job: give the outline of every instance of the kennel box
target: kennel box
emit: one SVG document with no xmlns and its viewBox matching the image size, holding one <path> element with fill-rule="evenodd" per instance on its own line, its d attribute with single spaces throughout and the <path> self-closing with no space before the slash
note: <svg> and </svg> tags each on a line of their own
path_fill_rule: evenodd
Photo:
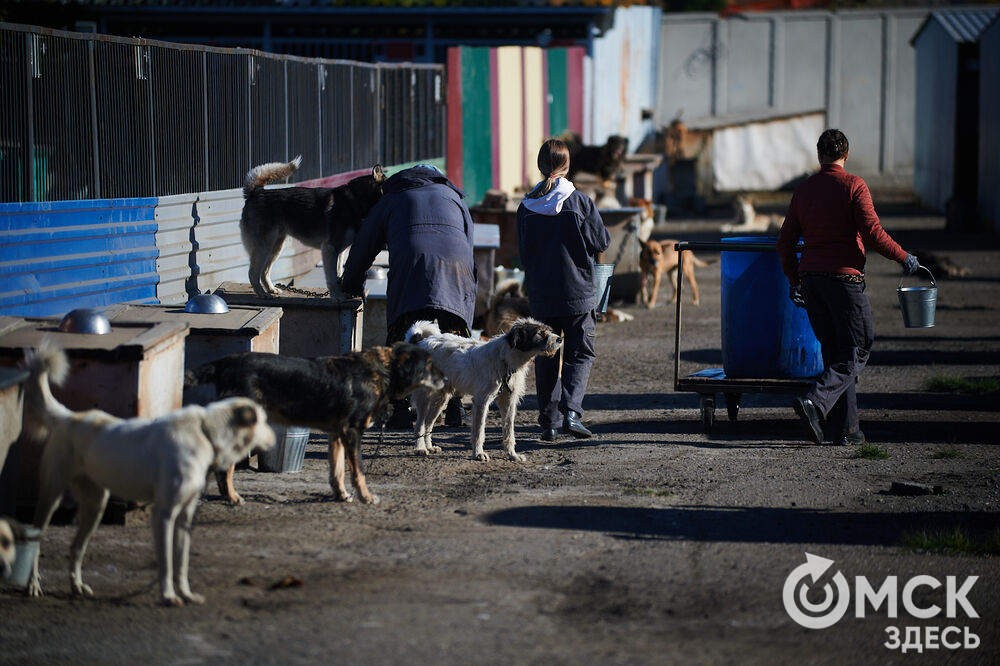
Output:
<svg viewBox="0 0 1000 666">
<path fill-rule="evenodd" d="M 213 292 L 225 300 L 230 307 L 241 306 L 280 308 L 282 312 L 278 346 L 279 352 L 284 355 L 307 357 L 338 355 L 360 349 L 363 320 L 363 307 L 361 299 L 350 299 L 336 301 L 327 296 L 325 288 L 305 287 L 286 291 L 274 298 L 259 298 L 248 283 L 224 282 Z"/>
<path fill-rule="evenodd" d="M 281 308 L 233 305 L 225 313 L 200 313 L 186 312 L 184 305 L 142 305 L 120 304 L 110 308 L 104 313 L 113 326 L 119 322 L 143 323 L 180 322 L 188 325 L 189 331 L 184 347 L 184 369 L 192 369 L 210 361 L 238 352 L 279 352 L 279 327 L 283 312 Z"/>
<path fill-rule="evenodd" d="M 190 328 L 186 322 L 115 322 L 108 333 L 101 335 L 63 332 L 59 330 L 60 319 L 0 316 L 0 367 L 14 368 L 23 358 L 25 348 L 36 348 L 46 337 L 65 350 L 70 364 L 69 374 L 61 387 L 52 386 L 53 395 L 68 408 L 78 411 L 95 408 L 123 418 L 138 417 L 156 418 L 181 406 L 184 368 L 184 344 Z M 26 505 L 33 506 L 37 493 L 37 472 L 42 446 L 22 435 L 15 445 L 19 459 L 15 491 L 18 509 Z M 105 520 L 113 519 L 111 506 Z"/>
</svg>

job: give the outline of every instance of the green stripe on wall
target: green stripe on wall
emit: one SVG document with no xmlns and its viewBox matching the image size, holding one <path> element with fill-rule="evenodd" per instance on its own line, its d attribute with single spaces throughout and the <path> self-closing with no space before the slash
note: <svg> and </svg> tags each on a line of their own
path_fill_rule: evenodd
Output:
<svg viewBox="0 0 1000 666">
<path fill-rule="evenodd" d="M 548 51 L 548 90 L 550 99 L 549 106 L 549 130 L 550 136 L 558 136 L 569 128 L 567 70 L 567 50 L 562 48 L 555 48 Z"/>
<path fill-rule="evenodd" d="M 467 196 L 467 202 L 470 206 L 478 203 L 492 186 L 493 179 L 492 166 L 492 144 L 490 80 L 490 49 L 486 47 L 462 48 L 461 59 L 462 93 L 462 137 L 463 189 Z"/>
</svg>

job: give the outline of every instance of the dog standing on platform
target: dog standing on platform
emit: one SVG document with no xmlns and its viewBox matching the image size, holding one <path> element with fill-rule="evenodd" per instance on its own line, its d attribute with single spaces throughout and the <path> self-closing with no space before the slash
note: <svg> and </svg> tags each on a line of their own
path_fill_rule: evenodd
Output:
<svg viewBox="0 0 1000 666">
<path fill-rule="evenodd" d="M 337 263 L 339 256 L 351 243 L 356 232 L 371 209 L 380 199 L 385 175 L 381 165 L 375 165 L 370 174 L 353 178 L 346 184 L 333 188 L 292 187 L 264 190 L 264 185 L 288 177 L 298 169 L 302 160 L 300 156 L 286 163 L 275 162 L 256 166 L 247 173 L 244 188 L 245 202 L 240 221 L 241 239 L 250 259 L 249 280 L 254 292 L 261 298 L 277 296 L 281 291 L 270 281 L 270 270 L 281 251 L 285 239 L 290 236 L 308 246 L 321 250 L 326 282 L 331 295 L 339 294 Z"/>
</svg>

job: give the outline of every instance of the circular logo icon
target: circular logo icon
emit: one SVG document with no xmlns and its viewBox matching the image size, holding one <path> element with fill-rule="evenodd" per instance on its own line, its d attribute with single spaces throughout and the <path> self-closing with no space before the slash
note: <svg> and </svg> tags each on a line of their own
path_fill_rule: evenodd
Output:
<svg viewBox="0 0 1000 666">
<path fill-rule="evenodd" d="M 783 600 L 786 611 L 795 622 L 804 627 L 812 629 L 822 629 L 830 627 L 842 618 L 846 612 L 850 602 L 850 593 L 848 583 L 842 573 L 838 572 L 831 578 L 836 588 L 836 595 L 828 582 L 821 589 L 824 596 L 822 601 L 813 604 L 808 598 L 808 593 L 835 561 L 805 553 L 807 562 L 796 567 L 786 579 L 783 589 Z"/>
</svg>

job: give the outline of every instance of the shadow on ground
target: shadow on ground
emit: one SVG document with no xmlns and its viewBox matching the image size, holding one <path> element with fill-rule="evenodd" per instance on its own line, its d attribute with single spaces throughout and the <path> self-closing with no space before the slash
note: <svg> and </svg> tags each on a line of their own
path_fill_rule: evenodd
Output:
<svg viewBox="0 0 1000 666">
<path fill-rule="evenodd" d="M 678 540 L 757 543 L 806 543 L 899 546 L 904 534 L 924 530 L 953 530 L 960 527 L 975 535 L 988 535 L 1000 522 L 1000 512 L 858 513 L 789 508 L 695 506 L 691 505 L 659 509 L 632 507 L 587 506 L 530 506 L 513 508 L 485 514 L 481 519 L 488 524 L 503 526 L 605 532 L 635 538 Z"/>
</svg>

